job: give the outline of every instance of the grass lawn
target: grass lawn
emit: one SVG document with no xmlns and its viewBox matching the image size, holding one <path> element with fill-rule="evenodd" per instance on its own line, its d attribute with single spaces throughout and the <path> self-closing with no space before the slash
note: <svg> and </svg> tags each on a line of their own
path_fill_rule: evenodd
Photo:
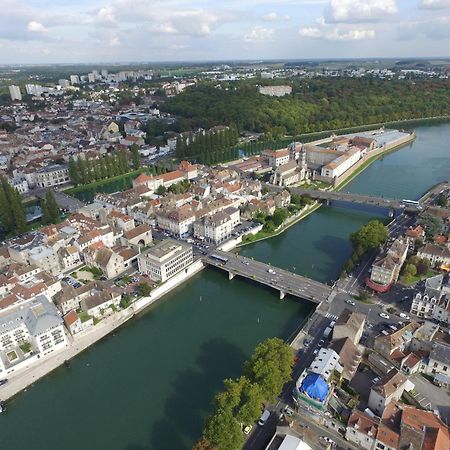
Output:
<svg viewBox="0 0 450 450">
<path fill-rule="evenodd" d="M 435 271 L 429 270 L 426 274 L 422 275 L 416 275 L 412 276 L 408 275 L 409 276 L 404 276 L 400 279 L 401 283 L 407 286 L 409 286 L 413 285 L 422 280 L 433 276 L 437 274 Z"/>
</svg>

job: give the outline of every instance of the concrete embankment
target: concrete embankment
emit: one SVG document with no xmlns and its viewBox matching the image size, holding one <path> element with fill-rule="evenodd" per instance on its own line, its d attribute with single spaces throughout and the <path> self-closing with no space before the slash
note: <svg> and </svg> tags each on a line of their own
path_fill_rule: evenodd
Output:
<svg viewBox="0 0 450 450">
<path fill-rule="evenodd" d="M 0 395 L 0 400 L 7 400 L 25 389 L 63 364 L 76 356 L 112 332 L 132 318 L 137 314 L 143 311 L 176 287 L 180 285 L 202 270 L 205 266 L 201 260 L 198 260 L 187 269 L 167 281 L 153 290 L 149 296 L 141 298 L 124 310 L 115 313 L 107 317 L 95 326 L 75 336 L 75 338 L 71 339 L 68 346 L 58 351 L 35 364 L 31 364 L 20 370 L 10 375 L 8 383 L 1 388 Z"/>
</svg>

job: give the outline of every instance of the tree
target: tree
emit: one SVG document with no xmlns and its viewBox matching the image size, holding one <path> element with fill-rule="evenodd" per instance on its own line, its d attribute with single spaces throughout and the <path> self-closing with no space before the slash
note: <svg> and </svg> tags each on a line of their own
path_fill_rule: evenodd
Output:
<svg viewBox="0 0 450 450">
<path fill-rule="evenodd" d="M 133 167 L 135 170 L 139 169 L 141 165 L 141 161 L 139 152 L 139 148 L 138 145 L 134 144 L 133 144 L 130 149 L 131 150 Z"/>
<path fill-rule="evenodd" d="M 190 450 L 217 450 L 217 447 L 214 447 L 208 439 L 206 439 L 203 435 Z"/>
<path fill-rule="evenodd" d="M 260 343 L 256 348 L 251 359 L 245 366 L 245 374 L 249 380 L 259 385 L 262 394 L 265 399 L 270 402 L 274 401 L 281 391 L 284 384 L 290 380 L 294 360 L 294 356 L 291 348 L 282 339 L 276 338 L 272 338 Z"/>
<path fill-rule="evenodd" d="M 441 207 L 446 207 L 448 204 L 448 197 L 444 194 L 440 194 L 437 200 L 437 204 Z"/>
<path fill-rule="evenodd" d="M 357 232 L 351 234 L 350 239 L 355 249 L 360 247 L 362 251 L 366 252 L 374 249 L 378 247 L 386 241 L 388 236 L 387 228 L 378 220 L 371 220 Z"/>
<path fill-rule="evenodd" d="M 137 290 L 139 294 L 140 295 L 144 297 L 148 296 L 151 292 L 152 289 L 151 288 L 148 284 L 144 283 L 142 283 L 137 286 Z"/>
<path fill-rule="evenodd" d="M 69 176 L 72 183 L 76 186 L 80 183 L 80 179 L 77 165 L 73 158 L 71 157 L 70 157 L 68 165 Z"/>
<path fill-rule="evenodd" d="M 17 190 L 11 186 L 5 176 L 1 176 L 1 189 L 2 193 L 0 195 L 0 216 L 3 227 L 7 233 L 12 232 L 19 234 L 26 230 L 26 219 L 21 197 Z"/>
<path fill-rule="evenodd" d="M 167 189 L 162 185 L 158 187 L 155 191 L 156 194 L 159 195 L 163 195 L 165 194 Z"/>
<path fill-rule="evenodd" d="M 44 223 L 58 223 L 60 219 L 61 213 L 60 209 L 56 201 L 53 193 L 51 190 L 47 190 L 45 198 L 42 203 L 45 205 L 46 214 L 48 215 L 48 222 Z M 44 208 L 43 210 L 43 217 L 44 215 Z"/>
<path fill-rule="evenodd" d="M 442 232 L 443 222 L 441 218 L 432 215 L 428 213 L 423 213 L 418 220 L 418 223 L 425 229 L 426 237 L 431 238 L 437 234 L 439 234 Z"/>
<path fill-rule="evenodd" d="M 243 435 L 239 424 L 230 411 L 218 410 L 208 419 L 204 432 L 204 437 L 220 450 L 237 450 L 241 448 L 243 443 Z"/>
<path fill-rule="evenodd" d="M 430 268 L 431 264 L 431 262 L 426 258 L 424 258 L 417 262 L 418 263 L 414 266 L 416 267 L 417 275 L 419 275 L 421 276 L 426 274 Z"/>
<path fill-rule="evenodd" d="M 286 209 L 278 208 L 277 208 L 274 213 L 272 217 L 272 220 L 276 227 L 278 227 L 285 221 L 288 216 L 288 212 Z"/>
<path fill-rule="evenodd" d="M 407 277 L 414 277 L 416 274 L 417 273 L 416 266 L 415 266 L 412 264 L 407 264 L 404 270 L 404 275 Z"/>
</svg>

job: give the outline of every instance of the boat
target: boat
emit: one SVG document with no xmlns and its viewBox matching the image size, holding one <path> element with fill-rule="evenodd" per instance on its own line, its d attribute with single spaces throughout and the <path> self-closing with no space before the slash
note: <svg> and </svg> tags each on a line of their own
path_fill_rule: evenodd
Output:
<svg viewBox="0 0 450 450">
<path fill-rule="evenodd" d="M 8 381 L 8 379 L 3 379 L 1 380 L 0 381 L 0 386 L 1 386 L 5 385 Z"/>
<path fill-rule="evenodd" d="M 6 410 L 6 404 L 4 402 L 0 402 L 0 413 L 4 413 Z"/>
</svg>

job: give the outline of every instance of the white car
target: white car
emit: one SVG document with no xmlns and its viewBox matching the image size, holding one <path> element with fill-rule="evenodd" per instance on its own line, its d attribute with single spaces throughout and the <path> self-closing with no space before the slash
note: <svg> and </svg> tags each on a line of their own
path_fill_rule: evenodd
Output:
<svg viewBox="0 0 450 450">
<path fill-rule="evenodd" d="M 383 312 L 381 312 L 380 314 L 379 312 L 379 316 L 382 318 L 386 319 L 390 319 L 390 316 L 387 314 Z"/>
<path fill-rule="evenodd" d="M 399 315 L 400 317 L 408 320 L 410 319 L 410 316 L 403 312 L 402 311 Z"/>
<path fill-rule="evenodd" d="M 268 269 L 267 272 L 271 274 L 275 274 L 276 272 L 272 269 Z"/>
<path fill-rule="evenodd" d="M 346 300 L 345 302 L 350 305 L 355 306 L 355 302 L 351 300 Z"/>
</svg>

